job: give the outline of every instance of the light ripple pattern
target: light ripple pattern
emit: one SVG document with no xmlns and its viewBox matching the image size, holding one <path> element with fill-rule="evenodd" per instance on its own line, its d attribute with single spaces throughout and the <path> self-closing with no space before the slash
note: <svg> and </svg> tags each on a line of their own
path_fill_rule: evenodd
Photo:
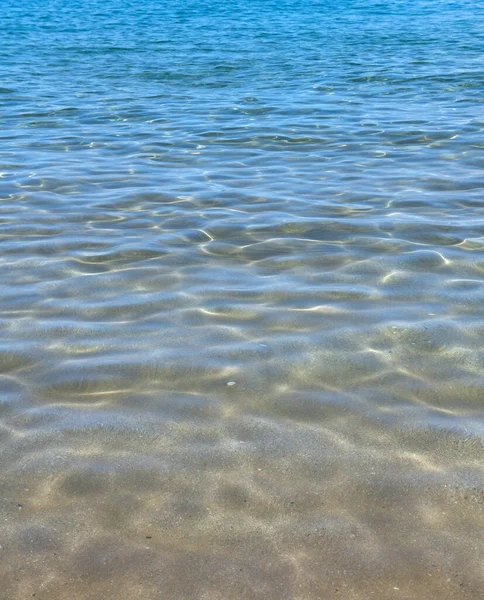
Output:
<svg viewBox="0 0 484 600">
<path fill-rule="evenodd" d="M 1 600 L 332 600 L 481 600 L 484 588 L 484 209 L 484 13 L 481 3 L 468 0 L 279 0 L 145 0 L 3 0 L 0 16 L 0 444 Z"/>
</svg>

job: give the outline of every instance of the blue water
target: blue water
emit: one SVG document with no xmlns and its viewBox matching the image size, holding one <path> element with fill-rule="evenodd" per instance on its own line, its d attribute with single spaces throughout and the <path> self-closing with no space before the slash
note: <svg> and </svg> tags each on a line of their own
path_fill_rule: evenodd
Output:
<svg viewBox="0 0 484 600">
<path fill-rule="evenodd" d="M 484 3 L 467 1 L 247 1 L 3 0 L 0 15 L 0 433 L 1 599 L 230 600 L 479 599 L 484 587 L 482 539 L 484 531 L 483 415 L 484 389 Z"/>
</svg>

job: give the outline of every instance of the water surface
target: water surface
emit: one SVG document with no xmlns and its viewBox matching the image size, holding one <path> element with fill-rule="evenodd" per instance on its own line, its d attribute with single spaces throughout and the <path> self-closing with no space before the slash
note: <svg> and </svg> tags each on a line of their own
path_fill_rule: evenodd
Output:
<svg viewBox="0 0 484 600">
<path fill-rule="evenodd" d="M 484 174 L 484 34 L 482 5 L 477 1 L 258 1 L 4 0 L 0 17 L 0 302 L 1 598 L 7 600 L 130 599 L 168 600 L 481 599 L 484 582 L 483 404 L 484 400 Z"/>
</svg>

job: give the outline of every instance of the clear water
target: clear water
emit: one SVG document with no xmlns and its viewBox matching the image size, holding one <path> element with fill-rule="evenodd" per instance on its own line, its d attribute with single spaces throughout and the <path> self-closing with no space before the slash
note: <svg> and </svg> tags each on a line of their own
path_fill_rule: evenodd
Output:
<svg viewBox="0 0 484 600">
<path fill-rule="evenodd" d="M 474 599 L 482 598 L 484 579 L 483 405 L 484 401 L 484 5 L 469 1 L 276 1 L 3 0 L 0 18 L 0 306 L 1 600 L 132 599 L 166 600 Z"/>
</svg>

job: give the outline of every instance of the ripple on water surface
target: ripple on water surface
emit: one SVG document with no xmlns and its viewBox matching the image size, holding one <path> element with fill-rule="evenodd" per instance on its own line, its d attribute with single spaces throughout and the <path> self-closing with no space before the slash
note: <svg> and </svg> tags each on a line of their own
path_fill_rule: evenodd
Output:
<svg viewBox="0 0 484 600">
<path fill-rule="evenodd" d="M 366 598 L 480 599 L 484 585 L 483 537 L 484 265 L 482 62 L 484 38 L 480 8 L 470 2 L 315 2 L 131 2 L 91 0 L 88 4 L 8 0 L 0 18 L 4 39 L 0 54 L 2 129 L 0 133 L 0 445 L 2 453 L 2 600 L 175 598 L 204 600 Z"/>
</svg>

